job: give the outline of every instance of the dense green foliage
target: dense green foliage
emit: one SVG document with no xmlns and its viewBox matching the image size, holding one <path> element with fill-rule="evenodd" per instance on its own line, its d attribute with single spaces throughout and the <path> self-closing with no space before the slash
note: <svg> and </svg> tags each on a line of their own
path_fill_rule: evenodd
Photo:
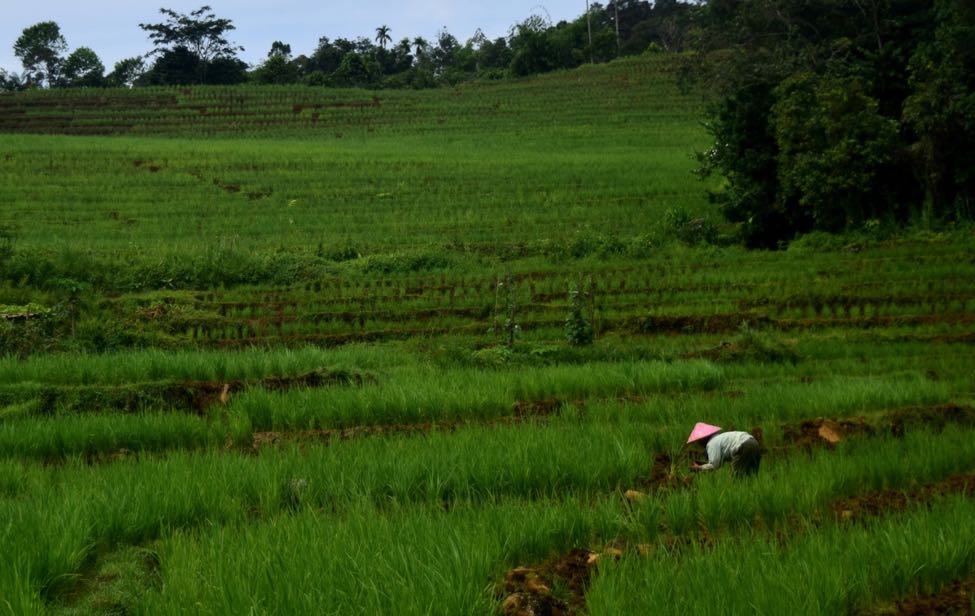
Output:
<svg viewBox="0 0 975 616">
<path fill-rule="evenodd" d="M 58 24 L 52 21 L 47 21 L 36 24 L 25 29 L 22 34 L 14 44 L 14 53 L 22 61 L 25 71 L 24 79 L 27 84 L 41 84 L 58 85 L 63 62 L 61 55 L 67 48 L 66 40 L 61 33 Z"/>
<path fill-rule="evenodd" d="M 715 144 L 702 158 L 705 173 L 715 172 L 727 177 L 727 187 L 714 195 L 730 220 L 741 224 L 743 237 L 754 246 L 774 246 L 808 230 L 837 231 L 881 223 L 901 223 L 923 217 L 929 222 L 972 218 L 975 193 L 970 159 L 975 141 L 975 71 L 970 42 L 975 26 L 975 11 L 964 0 L 817 3 L 799 2 L 765 2 L 709 1 L 701 13 L 706 53 L 699 55 L 697 75 L 714 91 L 709 127 Z"/>
</svg>

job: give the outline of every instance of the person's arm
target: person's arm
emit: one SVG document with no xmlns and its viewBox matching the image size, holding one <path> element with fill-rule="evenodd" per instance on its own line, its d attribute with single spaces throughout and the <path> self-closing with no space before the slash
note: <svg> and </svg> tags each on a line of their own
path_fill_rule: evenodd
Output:
<svg viewBox="0 0 975 616">
<path fill-rule="evenodd" d="M 691 468 L 695 471 L 709 471 L 717 469 L 723 463 L 723 452 L 720 446 L 720 442 L 716 437 L 707 443 L 706 450 L 709 462 L 705 464 L 693 464 Z"/>
</svg>

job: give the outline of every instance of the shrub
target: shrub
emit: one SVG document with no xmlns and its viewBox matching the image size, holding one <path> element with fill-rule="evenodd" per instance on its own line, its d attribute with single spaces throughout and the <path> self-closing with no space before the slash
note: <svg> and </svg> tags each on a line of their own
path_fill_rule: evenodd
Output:
<svg viewBox="0 0 975 616">
<path fill-rule="evenodd" d="M 386 274 L 420 272 L 446 268 L 452 264 L 451 258 L 442 252 L 422 251 L 411 251 L 379 255 L 371 255 L 362 259 L 362 266 L 365 272 Z"/>
<path fill-rule="evenodd" d="M 581 293 L 578 287 L 574 286 L 569 290 L 570 308 L 570 313 L 565 322 L 566 338 L 570 345 L 577 346 L 590 346 L 594 340 L 594 331 L 592 325 L 585 315 L 585 300 L 591 292 Z"/>
<path fill-rule="evenodd" d="M 708 219 L 701 217 L 694 217 L 686 208 L 678 207 L 666 210 L 664 217 L 664 222 L 669 232 L 680 241 L 688 245 L 707 244 L 714 243 L 717 237 L 716 227 Z"/>
</svg>

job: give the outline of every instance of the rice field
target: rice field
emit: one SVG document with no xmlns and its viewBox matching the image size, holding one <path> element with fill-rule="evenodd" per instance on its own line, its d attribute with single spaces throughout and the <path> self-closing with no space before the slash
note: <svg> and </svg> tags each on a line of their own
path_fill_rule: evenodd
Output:
<svg viewBox="0 0 975 616">
<path fill-rule="evenodd" d="M 0 614 L 866 614 L 971 613 L 975 578 L 975 237 L 970 228 L 808 237 L 778 252 L 749 252 L 722 240 L 728 234 L 694 175 L 694 153 L 707 145 L 699 95 L 678 90 L 674 59 L 653 55 L 536 78 L 418 92 L 359 92 L 290 87 L 51 91 L 0 96 L 0 241 L 0 379 Z M 683 444 L 697 420 L 752 432 L 763 446 L 762 470 L 752 478 L 690 472 L 703 455 Z M 592 345 L 572 337 L 580 318 L 592 328 Z"/>
</svg>

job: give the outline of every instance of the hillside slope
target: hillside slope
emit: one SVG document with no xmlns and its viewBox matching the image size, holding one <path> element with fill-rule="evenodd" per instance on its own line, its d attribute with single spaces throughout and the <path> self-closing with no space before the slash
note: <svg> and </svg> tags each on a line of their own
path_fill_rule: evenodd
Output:
<svg viewBox="0 0 975 616">
<path fill-rule="evenodd" d="M 635 122 L 649 121 L 670 115 L 684 117 L 696 107 L 696 98 L 679 94 L 674 86 L 673 73 L 680 59 L 672 56 L 644 56 L 521 80 L 467 83 L 451 89 L 371 91 L 290 86 L 203 86 L 171 88 L 46 90 L 0 95 L 0 132 L 87 135 L 150 135 L 211 136 L 216 134 L 253 135 L 303 134 L 338 137 L 360 133 L 407 134 L 434 132 L 518 132 L 557 124 L 563 126 L 588 126 L 598 122 L 619 128 Z"/>
</svg>

